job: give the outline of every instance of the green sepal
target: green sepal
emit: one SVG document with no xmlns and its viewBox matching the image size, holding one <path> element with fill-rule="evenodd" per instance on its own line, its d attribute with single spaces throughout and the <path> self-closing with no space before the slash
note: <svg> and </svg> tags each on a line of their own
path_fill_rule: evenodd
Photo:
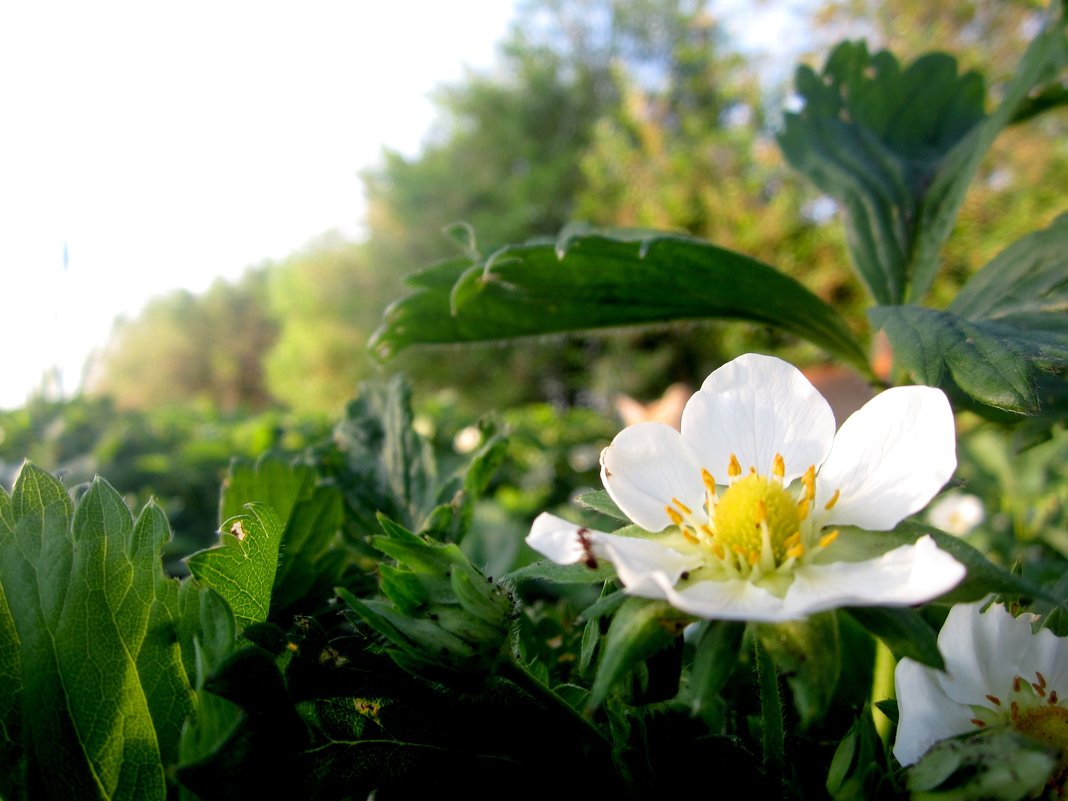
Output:
<svg viewBox="0 0 1068 801">
<path fill-rule="evenodd" d="M 590 708 L 595 709 L 603 703 L 614 686 L 631 670 L 654 654 L 670 645 L 692 619 L 677 610 L 665 601 L 656 601 L 629 596 L 623 603 L 613 617 L 607 633 L 598 671 L 591 691 Z"/>
</svg>

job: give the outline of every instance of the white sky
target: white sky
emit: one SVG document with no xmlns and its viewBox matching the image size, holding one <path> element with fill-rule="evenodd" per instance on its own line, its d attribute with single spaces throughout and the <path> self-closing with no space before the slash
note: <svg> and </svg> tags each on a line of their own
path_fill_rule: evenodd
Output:
<svg viewBox="0 0 1068 801">
<path fill-rule="evenodd" d="M 180 286 L 202 292 L 216 277 L 237 278 L 249 265 L 283 257 L 332 227 L 358 237 L 363 208 L 358 171 L 378 162 L 383 144 L 414 155 L 435 116 L 429 95 L 436 86 L 461 79 L 465 68 L 488 69 L 512 18 L 511 0 L 368 0 L 288 2 L 228 0 L 53 2 L 14 0 L 0 4 L 0 358 L 0 409 L 21 406 L 48 367 L 60 366 L 68 392 L 77 386 L 88 350 L 105 342 L 116 314 L 135 314 L 149 298 Z M 69 254 L 67 271 L 63 266 L 64 242 Z"/>
<path fill-rule="evenodd" d="M 188 0 L 166 3 L 153 0 L 6 0 L 0 4 L 0 350 L 0 409 L 21 406 L 49 368 L 60 367 L 65 392 L 77 389 L 87 354 L 106 341 L 117 314 L 135 315 L 148 299 L 179 287 L 203 292 L 217 276 L 235 280 L 248 266 L 285 256 L 331 228 L 358 238 L 364 209 L 358 172 L 378 162 L 383 144 L 414 156 L 436 113 L 429 96 L 435 87 L 462 79 L 465 68 L 490 69 L 513 16 L 513 0 L 290 0 Z M 803 0 L 722 0 L 714 5 L 751 49 L 783 53 L 785 26 L 777 9 Z"/>
</svg>

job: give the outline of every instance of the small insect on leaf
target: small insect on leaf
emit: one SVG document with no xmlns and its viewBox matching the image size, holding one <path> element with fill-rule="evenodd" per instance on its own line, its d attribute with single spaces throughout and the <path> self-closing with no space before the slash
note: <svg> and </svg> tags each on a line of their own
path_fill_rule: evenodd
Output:
<svg viewBox="0 0 1068 801">
<path fill-rule="evenodd" d="M 584 553 L 584 564 L 591 569 L 596 569 L 598 566 L 598 561 L 593 551 L 591 533 L 589 529 L 583 527 L 578 529 L 577 536 Z"/>
<path fill-rule="evenodd" d="M 246 538 L 247 534 L 244 528 L 241 520 L 237 520 L 232 525 L 229 533 L 233 535 L 238 541 L 242 541 Z"/>
</svg>

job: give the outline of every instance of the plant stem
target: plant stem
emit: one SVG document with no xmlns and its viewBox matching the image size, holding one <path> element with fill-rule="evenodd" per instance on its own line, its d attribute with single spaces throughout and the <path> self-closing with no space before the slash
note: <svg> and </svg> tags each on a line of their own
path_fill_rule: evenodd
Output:
<svg viewBox="0 0 1068 801">
<path fill-rule="evenodd" d="M 777 793 L 781 795 L 785 757 L 783 716 L 781 698 L 777 672 L 773 663 L 761 644 L 759 636 L 753 636 L 755 662 L 761 705 L 761 732 L 763 755 L 763 767 L 768 787 L 775 788 Z"/>
</svg>

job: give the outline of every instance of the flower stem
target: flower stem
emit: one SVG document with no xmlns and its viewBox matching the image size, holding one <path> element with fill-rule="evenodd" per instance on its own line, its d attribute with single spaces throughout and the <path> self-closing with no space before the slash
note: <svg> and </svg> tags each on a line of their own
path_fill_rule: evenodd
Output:
<svg viewBox="0 0 1068 801">
<path fill-rule="evenodd" d="M 894 676 L 896 664 L 896 660 L 889 648 L 879 638 L 875 638 L 875 655 L 871 697 L 873 720 L 877 733 L 885 745 L 888 741 L 892 722 L 874 703 L 881 700 L 895 698 L 895 689 Z"/>
<path fill-rule="evenodd" d="M 753 636 L 753 642 L 756 671 L 761 703 L 761 724 L 764 774 L 769 788 L 776 788 L 777 792 L 781 790 L 783 778 L 783 768 L 785 760 L 784 729 L 781 697 L 777 671 L 772 661 L 761 644 L 759 636 Z"/>
</svg>

